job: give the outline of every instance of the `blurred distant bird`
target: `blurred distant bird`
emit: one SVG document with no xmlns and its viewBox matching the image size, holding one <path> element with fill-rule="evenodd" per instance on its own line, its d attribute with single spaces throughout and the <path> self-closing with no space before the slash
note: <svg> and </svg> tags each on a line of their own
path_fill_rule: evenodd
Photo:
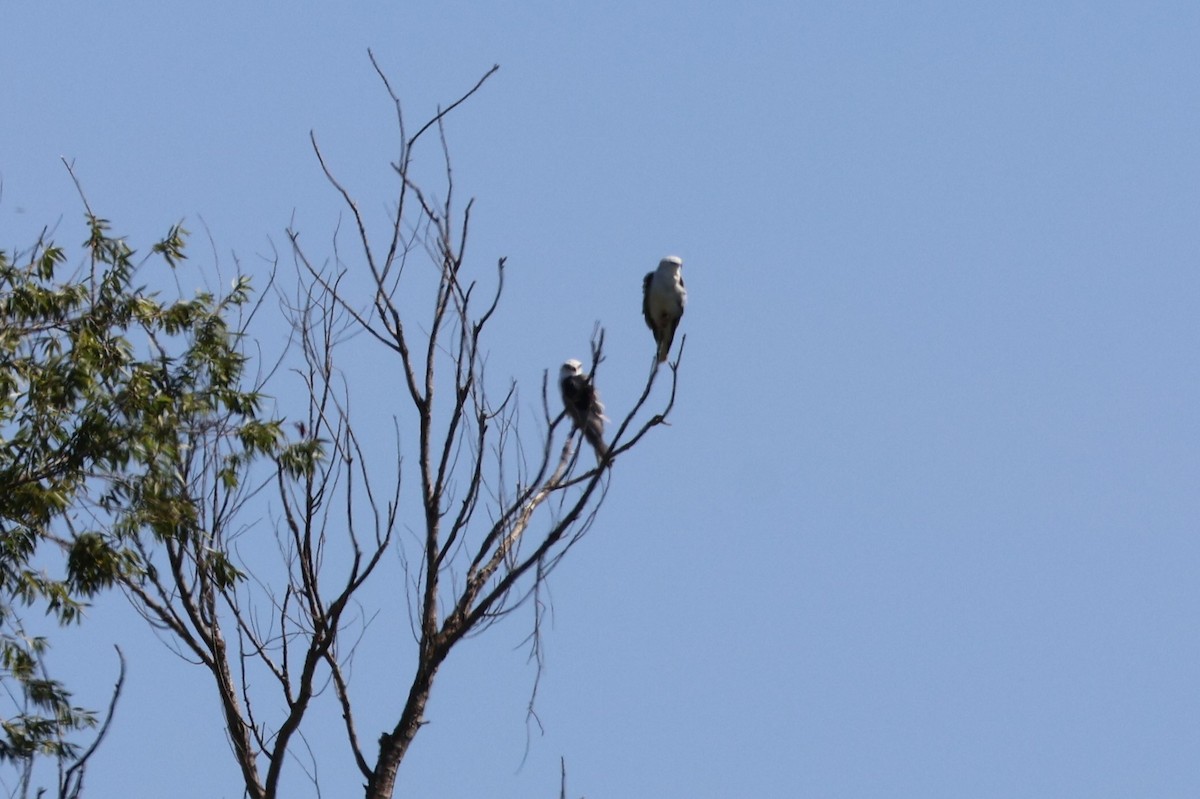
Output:
<svg viewBox="0 0 1200 799">
<path fill-rule="evenodd" d="M 560 387 L 564 405 L 575 426 L 581 430 L 589 443 L 594 449 L 598 460 L 602 459 L 609 449 L 602 438 L 605 419 L 603 406 L 589 377 L 582 372 L 582 363 L 574 359 L 565 361 L 560 370 Z"/>
<path fill-rule="evenodd" d="M 681 273 L 682 259 L 675 256 L 669 256 L 661 260 L 656 270 L 646 275 L 643 284 L 643 311 L 647 324 L 654 335 L 657 347 L 657 360 L 660 364 L 667 359 L 677 327 L 684 312 L 687 296 Z"/>
</svg>

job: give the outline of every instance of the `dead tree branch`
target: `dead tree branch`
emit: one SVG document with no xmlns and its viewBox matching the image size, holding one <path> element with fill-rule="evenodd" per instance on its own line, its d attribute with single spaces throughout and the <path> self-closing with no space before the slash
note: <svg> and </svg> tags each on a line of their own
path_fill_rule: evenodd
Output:
<svg viewBox="0 0 1200 799">
<path fill-rule="evenodd" d="M 447 120 L 496 73 L 497 66 L 408 135 L 398 96 L 372 54 L 371 61 L 395 107 L 399 137 L 391 215 L 378 245 L 352 191 L 336 177 L 314 134 L 309 134 L 318 166 L 352 218 L 356 253 L 345 263 L 335 234 L 332 261 L 310 255 L 295 228 L 287 231 L 297 278 L 294 292 L 278 297 L 291 333 L 289 369 L 270 372 L 297 381 L 287 412 L 298 434 L 273 449 L 271 475 L 263 477 L 249 460 L 230 459 L 232 425 L 218 417 L 184 432 L 177 468 L 183 494 L 199 509 L 195 523 L 179 534 L 140 542 L 139 555 L 151 567 L 125 588 L 140 612 L 213 677 L 247 795 L 255 799 L 283 796 L 286 768 L 324 691 L 342 717 L 347 747 L 370 799 L 389 799 L 394 793 L 398 769 L 421 726 L 436 675 L 457 643 L 515 610 L 542 589 L 555 566 L 592 526 L 608 494 L 612 470 L 674 409 L 680 361 L 670 363 L 671 389 L 660 409 L 646 413 L 658 371 L 651 370 L 639 399 L 619 418 L 607 454 L 592 467 L 580 463 L 578 437 L 551 404 L 544 378 L 541 416 L 532 427 L 521 425 L 519 388 L 513 380 L 494 382 L 486 368 L 493 347 L 490 324 L 502 310 L 508 263 L 502 256 L 481 270 L 466 258 L 474 204 L 459 201 L 446 132 Z M 403 579 L 374 581 L 391 594 L 379 608 L 410 606 L 415 642 L 414 660 L 394 663 L 393 673 L 406 675 L 392 697 L 399 711 L 370 752 L 357 718 L 364 700 L 348 669 L 368 623 L 357 610 L 371 578 L 388 570 L 387 552 L 396 552 Z M 369 403 L 353 402 L 364 386 L 387 380 L 399 382 L 387 420 L 371 419 Z M 435 129 L 441 160 L 436 193 L 418 178 L 413 155 Z M 276 544 L 268 563 L 260 547 L 237 541 L 242 531 L 272 527 Z M 603 329 L 593 335 L 592 375 L 605 360 Z M 251 498 L 270 492 L 270 512 L 248 519 Z M 422 316 L 414 319 L 413 296 L 424 296 L 421 280 L 430 293 Z M 315 754 L 304 768 L 319 794 Z M 402 481 L 403 467 L 415 461 L 415 481 Z M 366 374 L 360 356 L 369 348 L 374 356 Z M 412 541 L 397 534 L 401 526 L 414 532 Z M 539 635 L 540 611 L 534 609 L 534 635 Z M 432 269 L 405 269 L 419 260 Z M 237 563 L 237 579 L 222 568 Z M 377 435 L 390 424 L 396 436 Z"/>
</svg>

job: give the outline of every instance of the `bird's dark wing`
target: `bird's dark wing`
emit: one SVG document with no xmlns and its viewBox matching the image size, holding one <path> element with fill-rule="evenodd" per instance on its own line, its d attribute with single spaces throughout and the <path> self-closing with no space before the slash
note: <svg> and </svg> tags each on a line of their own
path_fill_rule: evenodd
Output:
<svg viewBox="0 0 1200 799">
<path fill-rule="evenodd" d="M 657 335 L 650 310 L 650 295 L 654 272 L 646 273 L 643 283 L 643 312 L 645 320 L 649 328 Z"/>
<path fill-rule="evenodd" d="M 584 436 L 595 450 L 599 460 L 608 450 L 603 440 L 604 417 L 603 408 L 589 379 L 581 375 L 571 375 L 561 380 L 560 387 L 565 408 L 575 427 L 583 431 Z"/>
<path fill-rule="evenodd" d="M 582 375 L 572 375 L 563 379 L 560 385 L 565 408 L 577 427 L 586 427 L 588 412 L 592 399 L 592 388 Z"/>
</svg>

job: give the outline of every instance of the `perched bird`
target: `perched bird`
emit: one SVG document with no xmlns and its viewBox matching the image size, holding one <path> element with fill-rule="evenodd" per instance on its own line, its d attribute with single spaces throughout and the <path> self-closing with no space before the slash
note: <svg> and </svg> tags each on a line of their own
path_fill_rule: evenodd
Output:
<svg viewBox="0 0 1200 799">
<path fill-rule="evenodd" d="M 681 273 L 682 259 L 675 256 L 669 256 L 661 260 L 656 270 L 646 275 L 643 284 L 643 312 L 647 324 L 653 333 L 657 347 L 657 360 L 660 364 L 667 359 L 677 327 L 684 312 L 687 296 Z"/>
<path fill-rule="evenodd" d="M 580 429 L 589 443 L 594 449 L 598 460 L 602 459 L 609 449 L 602 438 L 605 419 L 603 406 L 589 377 L 583 373 L 581 361 L 573 359 L 565 361 L 560 370 L 560 388 L 564 405 L 576 428 Z"/>
</svg>

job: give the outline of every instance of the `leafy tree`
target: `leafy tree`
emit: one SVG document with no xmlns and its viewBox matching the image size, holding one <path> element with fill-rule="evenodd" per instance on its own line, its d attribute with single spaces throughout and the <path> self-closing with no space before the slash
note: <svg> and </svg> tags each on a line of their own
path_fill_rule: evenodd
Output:
<svg viewBox="0 0 1200 799">
<path fill-rule="evenodd" d="M 138 580 L 148 566 L 129 542 L 146 531 L 163 540 L 195 535 L 195 506 L 181 490 L 171 466 L 194 431 L 221 420 L 224 434 L 235 444 L 225 457 L 235 463 L 269 452 L 279 452 L 279 422 L 260 419 L 261 395 L 242 388 L 247 359 L 239 351 L 241 331 L 230 323 L 249 309 L 249 280 L 239 277 L 224 297 L 206 293 L 168 302 L 136 280 L 140 272 L 154 270 L 157 281 L 184 261 L 184 231 L 177 225 L 142 258 L 88 207 L 84 261 L 69 270 L 67 252 L 44 235 L 27 253 L 0 253 L 0 681 L 6 683 L 11 704 L 1 723 L 0 759 L 27 765 L 39 753 L 71 760 L 80 754 L 72 733 L 97 724 L 97 714 L 75 705 L 67 687 L 49 677 L 44 661 L 48 639 L 28 631 L 24 620 L 31 609 L 43 610 L 61 625 L 79 621 L 87 598 L 120 580 Z M 236 573 L 222 552 L 212 552 L 209 569 L 232 580 Z M 46 565 L 54 550 L 67 553 L 60 576 L 51 576 Z"/>
</svg>

